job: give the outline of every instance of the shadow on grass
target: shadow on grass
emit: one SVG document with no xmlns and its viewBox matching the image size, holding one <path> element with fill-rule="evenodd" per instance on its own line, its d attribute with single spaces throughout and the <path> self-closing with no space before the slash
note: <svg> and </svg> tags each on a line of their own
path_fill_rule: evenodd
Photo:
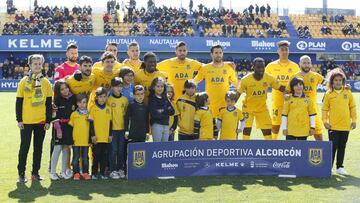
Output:
<svg viewBox="0 0 360 203">
<path fill-rule="evenodd" d="M 355 186 L 360 188 L 360 178 L 352 176 L 345 177 L 334 175 L 330 179 L 308 178 L 301 178 L 289 179 L 273 177 L 260 176 L 226 176 L 204 177 L 192 177 L 180 178 L 169 180 L 156 180 L 128 181 L 123 180 L 89 181 L 79 181 L 63 180 L 52 182 L 48 188 L 43 188 L 40 182 L 33 182 L 29 188 L 25 185 L 18 184 L 16 189 L 8 194 L 9 198 L 27 202 L 36 200 L 36 198 L 48 195 L 55 196 L 72 196 L 76 197 L 80 200 L 92 200 L 92 194 L 100 194 L 106 197 L 119 197 L 128 194 L 150 194 L 148 193 L 162 194 L 175 193 L 178 187 L 185 188 L 190 188 L 194 193 L 203 193 L 207 187 L 226 185 L 231 185 L 234 190 L 243 191 L 247 190 L 247 186 L 258 185 L 269 187 L 276 187 L 282 191 L 292 191 L 292 186 L 303 185 L 309 185 L 313 187 L 322 189 L 331 188 L 338 190 L 345 190 L 345 186 Z"/>
</svg>

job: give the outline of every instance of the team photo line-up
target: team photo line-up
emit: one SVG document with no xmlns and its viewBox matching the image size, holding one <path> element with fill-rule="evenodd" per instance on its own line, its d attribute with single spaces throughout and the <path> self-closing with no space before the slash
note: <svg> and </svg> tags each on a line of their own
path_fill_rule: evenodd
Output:
<svg viewBox="0 0 360 203">
<path fill-rule="evenodd" d="M 39 174 L 41 164 L 43 143 L 46 132 L 52 124 L 52 133 L 49 169 L 51 180 L 68 179 L 81 180 L 127 178 L 127 143 L 145 142 L 151 137 L 153 142 L 174 141 L 175 130 L 179 141 L 190 140 L 239 140 L 239 134 L 242 133 L 242 140 L 249 140 L 254 120 L 257 128 L 261 129 L 265 140 L 277 140 L 280 128 L 287 140 L 305 140 L 312 135 L 318 142 L 323 140 L 322 127 L 327 128 L 332 147 L 332 159 L 336 158 L 336 172 L 342 175 L 347 175 L 343 165 L 345 150 L 350 130 L 356 128 L 356 104 L 349 87 L 345 85 L 346 78 L 341 69 L 332 69 L 326 78 L 313 71 L 310 56 L 304 55 L 299 60 L 299 65 L 288 59 L 290 42 L 284 40 L 277 42 L 279 59 L 270 63 L 265 67 L 265 60 L 257 57 L 253 61 L 253 70 L 238 81 L 233 62 L 223 62 L 223 49 L 220 45 L 212 46 L 211 50 L 212 63 L 202 64 L 195 60 L 187 58 L 187 45 L 183 42 L 178 43 L 175 51 L 176 57 L 157 63 L 157 56 L 151 52 L 146 53 L 141 62 L 139 45 L 135 42 L 128 45 L 128 57 L 123 63 L 117 62 L 117 43 L 107 44 L 99 62 L 94 63 L 90 57 L 82 56 L 78 59 L 78 47 L 74 44 L 69 44 L 66 51 L 67 60 L 55 69 L 55 83 L 53 87 L 43 73 L 44 57 L 39 54 L 29 55 L 28 60 L 30 71 L 18 84 L 16 100 L 16 117 L 21 137 L 21 142 L 18 157 L 18 174 L 20 183 L 28 182 L 25 174 L 27 157 L 33 135 L 33 155 L 31 180 L 35 181 L 44 180 Z M 326 85 L 328 89 L 324 96 L 321 117 L 316 102 L 318 85 Z M 270 113 L 266 103 L 268 89 L 272 87 L 272 107 Z M 205 91 L 196 93 L 197 84 L 205 80 Z M 60 153 L 62 154 L 61 171 L 58 176 L 56 169 Z M 246 94 L 241 109 L 235 106 L 242 94 Z M 89 162 L 92 162 L 91 176 L 89 170 Z M 237 90 L 230 92 L 230 84 Z"/>
</svg>

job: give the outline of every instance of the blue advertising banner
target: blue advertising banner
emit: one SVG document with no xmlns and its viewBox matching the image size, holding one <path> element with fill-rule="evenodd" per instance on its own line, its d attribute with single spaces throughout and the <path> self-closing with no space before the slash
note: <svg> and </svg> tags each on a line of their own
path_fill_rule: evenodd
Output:
<svg viewBox="0 0 360 203">
<path fill-rule="evenodd" d="M 0 36 L 0 51 L 12 52 L 23 51 L 30 52 L 34 51 L 39 52 L 53 52 L 64 51 L 69 43 L 76 43 L 81 51 L 102 51 L 108 42 L 116 42 L 120 45 L 119 49 L 123 51 L 127 50 L 126 45 L 132 42 L 138 42 L 143 52 L 151 51 L 158 52 L 173 52 L 178 41 L 185 41 L 188 45 L 189 52 L 209 52 L 211 47 L 218 44 L 224 47 L 226 53 L 277 53 L 277 48 L 276 43 L 282 39 L 265 38 L 261 39 L 253 38 L 230 38 L 218 37 L 214 38 L 198 37 L 154 37 L 156 36 L 145 37 L 141 36 L 137 37 L 127 36 L 129 37 L 117 36 Z M 331 39 L 286 39 L 291 42 L 290 53 L 317 53 L 321 52 L 330 53 L 360 53 L 360 40 L 341 39 L 337 40 Z"/>
<path fill-rule="evenodd" d="M 139 143 L 129 144 L 128 151 L 128 179 L 131 180 L 155 178 L 168 178 L 186 176 L 213 176 L 236 175 L 260 175 L 271 176 L 275 175 L 284 176 L 298 176 L 331 177 L 331 142 L 302 141 L 270 141 L 254 140 L 252 141 L 194 141 L 172 142 L 146 143 Z"/>
<path fill-rule="evenodd" d="M 0 79 L 0 92 L 7 92 L 16 91 L 17 87 L 18 84 L 20 80 L 14 80 Z M 360 81 L 353 81 L 352 80 L 347 82 L 351 87 L 351 91 L 354 92 L 360 92 Z M 205 83 L 203 80 L 198 86 L 197 90 L 200 91 L 204 91 L 205 89 Z M 326 91 L 326 87 L 320 86 L 317 89 L 318 92 L 324 92 Z M 231 86 L 230 90 L 236 91 L 236 89 L 235 88 Z M 53 83 L 53 81 L 51 81 L 49 82 Z M 271 91 L 271 89 L 268 90 Z"/>
<path fill-rule="evenodd" d="M 18 84 L 21 81 L 19 80 L 14 80 L 0 79 L 0 92 L 15 92 L 17 90 Z M 52 80 L 49 81 L 53 84 L 55 82 Z"/>
</svg>

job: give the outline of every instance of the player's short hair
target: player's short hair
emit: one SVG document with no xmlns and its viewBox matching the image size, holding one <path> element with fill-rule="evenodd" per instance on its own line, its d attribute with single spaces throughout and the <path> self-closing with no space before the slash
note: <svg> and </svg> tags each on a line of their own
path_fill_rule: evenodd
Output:
<svg viewBox="0 0 360 203">
<path fill-rule="evenodd" d="M 212 46 L 211 49 L 211 53 L 215 52 L 214 51 L 214 49 L 220 48 L 223 52 L 223 47 L 220 45 L 214 45 L 216 46 Z"/>
<path fill-rule="evenodd" d="M 78 49 L 78 46 L 76 44 L 72 43 L 68 44 L 68 45 L 66 49 L 66 51 L 69 51 L 71 49 Z"/>
<path fill-rule="evenodd" d="M 105 52 L 109 46 L 116 46 L 114 47 L 118 48 L 118 43 L 114 42 L 111 42 L 107 43 L 105 47 Z"/>
<path fill-rule="evenodd" d="M 134 94 L 139 91 L 145 91 L 145 88 L 141 85 L 137 85 L 134 87 L 133 94 Z"/>
<path fill-rule="evenodd" d="M 285 47 L 289 47 L 290 46 L 290 42 L 286 40 L 282 40 L 278 42 L 277 43 L 278 48 Z"/>
<path fill-rule="evenodd" d="M 299 60 L 300 62 L 304 59 L 309 59 L 311 63 L 311 59 L 310 56 L 306 55 L 302 55 L 304 56 L 301 56 Z"/>
<path fill-rule="evenodd" d="M 91 57 L 87 56 L 83 55 L 85 56 L 81 56 L 79 60 L 80 67 L 83 63 L 91 63 L 92 65 L 93 62 Z"/>
<path fill-rule="evenodd" d="M 304 87 L 304 80 L 302 78 L 298 77 L 294 77 L 290 82 L 290 88 L 292 93 L 294 93 L 294 86 L 299 85 L 297 84 L 302 84 Z"/>
<path fill-rule="evenodd" d="M 116 77 L 112 79 L 111 82 L 111 87 L 120 86 L 118 85 L 123 85 L 123 79 L 120 77 Z"/>
<path fill-rule="evenodd" d="M 128 45 L 128 49 L 130 49 L 132 47 L 139 47 L 139 44 L 136 42 L 132 42 Z"/>
<path fill-rule="evenodd" d="M 105 87 L 98 87 L 96 90 L 95 94 L 96 96 L 97 97 L 105 94 L 106 95 L 107 95 L 107 91 Z"/>
<path fill-rule="evenodd" d="M 34 54 L 29 56 L 28 57 L 28 64 L 30 65 L 34 59 L 35 60 L 40 59 L 42 64 L 44 63 L 44 56 L 41 54 Z"/>
<path fill-rule="evenodd" d="M 333 90 L 333 86 L 335 77 L 339 77 L 338 76 L 342 77 L 342 84 L 345 85 L 346 80 L 346 76 L 343 71 L 339 68 L 336 68 L 332 70 L 328 73 L 327 77 L 329 82 L 328 85 L 328 89 L 332 91 Z"/>
<path fill-rule="evenodd" d="M 81 94 L 77 94 L 76 97 L 76 101 L 79 102 L 80 102 L 84 99 L 86 99 L 88 102 L 88 95 L 85 93 L 79 93 Z"/>
<path fill-rule="evenodd" d="M 132 75 L 136 74 L 134 72 L 130 67 L 126 66 L 121 68 L 119 73 L 119 77 L 124 78 L 125 76 L 126 75 L 130 73 L 132 73 Z"/>
<path fill-rule="evenodd" d="M 176 49 L 180 48 L 178 47 L 186 46 L 186 43 L 182 41 L 178 42 L 176 45 Z"/>
<path fill-rule="evenodd" d="M 111 52 L 107 51 L 103 53 L 100 59 L 101 59 L 102 63 L 103 62 L 107 59 L 114 59 L 116 61 L 117 60 L 116 56 Z"/>
<path fill-rule="evenodd" d="M 256 57 L 253 61 L 253 64 L 258 63 L 265 63 L 265 60 L 264 59 L 260 57 Z"/>
<path fill-rule="evenodd" d="M 238 94 L 236 92 L 232 91 L 228 91 L 225 95 L 225 100 L 228 99 L 230 99 L 232 101 L 237 101 L 238 99 Z"/>
<path fill-rule="evenodd" d="M 205 106 L 205 103 L 209 97 L 207 93 L 205 92 L 201 92 L 197 94 L 195 98 L 196 107 L 199 108 Z"/>
</svg>

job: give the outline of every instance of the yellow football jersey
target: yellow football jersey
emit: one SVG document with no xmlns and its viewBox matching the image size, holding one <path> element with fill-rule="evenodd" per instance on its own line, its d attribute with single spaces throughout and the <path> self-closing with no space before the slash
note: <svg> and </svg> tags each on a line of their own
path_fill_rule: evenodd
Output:
<svg viewBox="0 0 360 203">
<path fill-rule="evenodd" d="M 160 77 L 164 77 L 162 78 L 167 79 L 167 77 L 165 73 L 161 71 L 156 71 L 152 73 L 149 73 L 142 69 L 141 69 L 135 73 L 135 76 L 134 81 L 135 85 L 140 85 L 144 86 L 145 89 L 145 93 L 144 102 L 147 103 L 150 92 L 149 90 L 152 82 L 155 78 Z"/>
<path fill-rule="evenodd" d="M 200 129 L 199 130 L 199 140 L 212 140 L 214 136 L 214 119 L 211 111 L 209 107 L 205 108 L 206 107 L 201 107 L 203 108 L 198 109 L 195 114 L 194 125 L 194 130 Z"/>
<path fill-rule="evenodd" d="M 113 69 L 113 72 L 111 74 L 107 73 L 104 72 L 103 69 L 92 69 L 92 72 L 94 76 L 95 80 L 92 91 L 90 95 L 90 97 L 88 106 L 89 110 L 91 106 L 95 104 L 95 93 L 97 88 L 100 87 L 104 87 L 108 90 L 110 90 L 111 86 L 111 80 L 116 77 L 119 76 L 119 70 L 117 70 Z"/>
<path fill-rule="evenodd" d="M 70 91 L 74 94 L 78 94 L 83 93 L 87 94 L 91 92 L 95 83 L 95 78 L 94 74 L 92 74 L 86 79 L 82 79 L 81 81 L 77 81 L 74 77 L 73 75 L 69 77 L 66 81 L 70 88 Z"/>
<path fill-rule="evenodd" d="M 142 62 L 141 60 L 136 61 L 135 63 L 130 63 L 132 62 L 128 59 L 126 59 L 123 61 L 123 65 L 129 67 L 135 72 L 139 70 L 141 66 Z"/>
<path fill-rule="evenodd" d="M 95 134 L 98 143 L 107 143 L 109 142 L 110 130 L 110 122 L 112 119 L 110 106 L 106 106 L 102 109 L 97 105 L 93 105 L 90 109 L 89 114 L 89 118 L 90 122 L 93 122 Z"/>
<path fill-rule="evenodd" d="M 284 86 L 286 87 L 291 77 L 296 73 L 300 71 L 300 70 L 299 66 L 295 63 L 289 60 L 285 63 L 280 63 L 280 60 L 275 60 L 277 61 L 272 62 L 267 65 L 264 72 L 272 76 L 277 80 L 279 81 L 280 85 Z M 272 102 L 273 106 L 283 106 L 284 102 L 284 98 L 283 93 L 277 90 L 273 90 L 275 91 L 272 91 Z"/>
<path fill-rule="evenodd" d="M 221 125 L 220 140 L 237 140 L 237 133 L 238 125 L 239 121 L 240 121 L 244 119 L 243 114 L 241 110 L 235 107 L 235 108 L 231 110 L 228 108 L 223 108 L 220 110 L 220 114 L 219 119 L 221 121 Z"/>
<path fill-rule="evenodd" d="M 107 99 L 107 105 L 111 108 L 112 120 L 112 130 L 124 130 L 124 122 L 125 114 L 127 109 L 128 103 L 128 101 L 126 97 L 122 96 L 119 98 L 117 98 L 112 95 Z"/>
<path fill-rule="evenodd" d="M 327 91 L 324 97 L 322 112 L 322 119 L 324 123 L 329 123 L 331 127 L 331 130 L 346 131 L 350 131 L 351 123 L 354 122 L 356 123 L 357 116 L 356 111 L 356 103 L 350 90 L 344 89 L 340 91 L 333 90 L 335 91 Z"/>
<path fill-rule="evenodd" d="M 283 110 L 282 115 L 287 117 L 287 125 L 288 135 L 297 136 L 309 136 L 310 134 L 310 116 L 312 116 L 316 115 L 316 108 L 311 100 L 303 94 L 303 96 L 302 97 L 298 97 L 290 96 L 289 100 L 285 102 Z"/>
<path fill-rule="evenodd" d="M 75 111 L 71 114 L 70 119 L 68 124 L 73 127 L 73 136 L 74 146 L 89 146 L 89 123 L 88 118 L 89 114 L 79 114 L 79 112 L 77 111 Z"/>
<path fill-rule="evenodd" d="M 324 79 L 323 76 L 315 72 L 311 71 L 310 70 L 307 74 L 303 74 L 300 72 L 298 72 L 291 77 L 288 84 L 286 89 L 290 92 L 291 91 L 290 86 L 290 82 L 293 78 L 298 77 L 303 79 L 304 81 L 304 92 L 307 98 L 308 97 L 312 102 L 316 103 L 317 87 L 318 85 L 322 84 Z"/>
<path fill-rule="evenodd" d="M 250 73 L 244 77 L 240 82 L 240 84 L 238 90 L 239 93 L 246 93 L 245 99 L 243 101 L 243 111 L 250 112 L 261 112 L 265 110 L 267 110 L 266 99 L 267 101 L 267 93 L 270 86 L 274 89 L 279 89 L 280 85 L 278 81 L 274 78 L 271 76 L 265 73 L 264 74 L 261 80 L 256 80 L 253 75 L 255 73 Z"/>
<path fill-rule="evenodd" d="M 202 68 L 201 67 L 198 73 L 194 80 L 195 82 L 199 83 L 205 79 L 205 90 L 208 94 L 210 98 L 210 108 L 216 118 L 219 114 L 219 109 L 222 107 L 226 107 L 225 96 L 229 89 L 230 88 L 229 83 L 231 83 L 235 88 L 237 85 L 237 77 L 234 69 L 228 64 L 224 63 L 222 67 L 218 68 L 214 67 L 212 63 L 204 65 Z"/>
<path fill-rule="evenodd" d="M 34 106 L 33 107 L 32 100 L 32 91 L 26 88 L 25 82 L 26 84 L 28 81 L 28 76 L 26 76 L 21 79 L 18 85 L 17 90 L 17 97 L 22 98 L 23 98 L 22 109 L 22 117 L 23 121 L 21 121 L 25 124 L 38 124 L 46 121 L 46 98 L 48 97 L 52 97 L 53 93 L 51 84 L 49 80 L 44 77 L 43 76 L 40 80 L 42 93 L 44 103 L 40 105 Z"/>
<path fill-rule="evenodd" d="M 168 82 L 174 86 L 174 100 L 176 100 L 181 96 L 184 89 L 184 84 L 186 80 L 191 79 L 195 77 L 195 73 L 201 68 L 202 64 L 199 62 L 195 60 L 186 58 L 184 62 L 185 63 L 180 63 L 180 62 L 176 57 L 174 58 L 168 59 L 163 61 L 158 64 L 157 63 L 157 68 L 161 71 L 166 72 L 166 73 L 168 77 Z"/>
<path fill-rule="evenodd" d="M 189 135 L 193 135 L 194 131 L 194 118 L 196 110 L 195 95 L 191 97 L 185 94 L 183 94 L 177 101 L 176 106 L 177 104 L 177 109 L 179 113 L 178 122 L 179 129 L 179 133 Z"/>
</svg>

